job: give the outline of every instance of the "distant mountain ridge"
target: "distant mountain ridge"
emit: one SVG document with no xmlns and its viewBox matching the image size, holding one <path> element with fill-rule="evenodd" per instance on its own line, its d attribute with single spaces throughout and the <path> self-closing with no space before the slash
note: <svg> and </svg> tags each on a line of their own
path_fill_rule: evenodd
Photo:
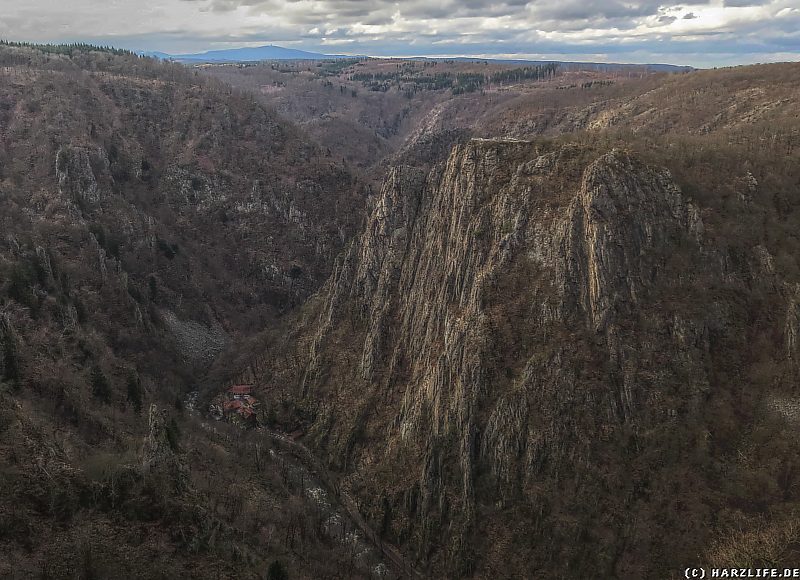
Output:
<svg viewBox="0 0 800 580">
<path fill-rule="evenodd" d="M 258 47 L 248 47 L 214 50 L 198 53 L 180 54 L 174 55 L 158 51 L 148 51 L 140 54 L 164 60 L 174 60 L 186 62 L 245 62 L 271 60 L 322 60 L 352 58 L 369 58 L 365 56 L 327 54 L 283 47 L 275 45 L 265 45 Z M 639 64 L 623 63 L 601 63 L 558 61 L 538 61 L 523 59 L 495 59 L 464 57 L 438 57 L 418 56 L 414 57 L 373 57 L 377 58 L 395 58 L 399 60 L 426 60 L 485 61 L 512 64 L 523 64 L 557 62 L 564 65 L 595 69 L 609 69 L 624 68 L 634 66 L 645 66 L 652 70 L 667 72 L 682 72 L 693 70 L 693 67 L 680 65 L 643 63 Z"/>
<path fill-rule="evenodd" d="M 161 52 L 149 52 L 144 54 L 161 59 L 169 59 L 181 61 L 216 62 L 239 62 L 269 60 L 318 60 L 348 58 L 344 55 L 332 55 L 282 47 L 274 45 L 264 45 L 266 46 L 215 50 L 198 53 L 173 55 Z"/>
</svg>

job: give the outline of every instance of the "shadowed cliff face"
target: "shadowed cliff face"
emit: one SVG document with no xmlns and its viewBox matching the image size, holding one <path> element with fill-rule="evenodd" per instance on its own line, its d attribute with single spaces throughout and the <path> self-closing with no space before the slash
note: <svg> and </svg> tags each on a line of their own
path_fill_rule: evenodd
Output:
<svg viewBox="0 0 800 580">
<path fill-rule="evenodd" d="M 569 575 L 650 573 L 698 556 L 698 543 L 709 539 L 702 520 L 708 513 L 713 475 L 691 470 L 720 453 L 709 440 L 708 414 L 718 413 L 712 388 L 735 398 L 738 387 L 720 383 L 719 371 L 742 346 L 749 289 L 728 269 L 726 251 L 707 245 L 700 210 L 686 198 L 667 170 L 645 165 L 628 152 L 512 141 L 474 140 L 454 148 L 447 161 L 426 176 L 409 166 L 392 169 L 363 233 L 340 259 L 317 305 L 319 317 L 307 321 L 298 344 L 299 370 L 274 373 L 274 384 L 291 384 L 296 371 L 297 389 L 284 392 L 313 408 L 310 438 L 346 476 L 345 485 L 362 498 L 364 511 L 392 539 L 403 544 L 436 572 L 457 576 L 492 572 L 520 576 L 562 569 Z M 698 508 L 681 516 L 663 515 L 677 503 Z"/>
</svg>

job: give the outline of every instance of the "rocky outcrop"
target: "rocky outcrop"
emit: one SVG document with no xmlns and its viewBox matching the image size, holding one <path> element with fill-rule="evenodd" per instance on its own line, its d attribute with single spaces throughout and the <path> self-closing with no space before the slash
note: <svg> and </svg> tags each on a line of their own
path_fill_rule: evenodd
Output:
<svg viewBox="0 0 800 580">
<path fill-rule="evenodd" d="M 602 152 L 571 145 L 476 139 L 455 147 L 446 163 L 433 169 L 427 177 L 405 166 L 392 169 L 362 235 L 340 259 L 323 293 L 320 318 L 300 350 L 307 360 L 296 396 L 317 407 L 310 437 L 347 476 L 345 484 L 364 491 L 365 511 L 374 518 L 396 517 L 389 529 L 424 555 L 434 549 L 431 566 L 457 574 L 469 574 L 480 560 L 470 536 L 490 525 L 476 514 L 511 498 L 550 502 L 564 477 L 595 481 L 604 459 L 628 430 L 669 429 L 677 417 L 694 417 L 709 386 L 708 367 L 711 332 L 725 314 L 701 313 L 674 303 L 671 284 L 699 296 L 700 280 L 714 269 L 704 265 L 703 225 L 699 210 L 684 198 L 668 171 L 647 166 L 625 151 Z M 383 495 L 392 509 L 368 502 Z M 616 459 L 601 470 L 622 470 Z M 504 515 L 504 526 L 517 517 Z"/>
<path fill-rule="evenodd" d="M 790 293 L 784 328 L 784 334 L 786 353 L 787 359 L 797 360 L 800 348 L 800 286 L 796 286 Z"/>
<path fill-rule="evenodd" d="M 172 453 L 166 434 L 166 420 L 164 412 L 159 410 L 157 406 L 153 404 L 149 409 L 148 420 L 148 432 L 143 445 L 141 459 L 141 467 L 144 472 L 148 471 L 154 466 L 164 462 L 166 458 L 171 457 Z"/>
<path fill-rule="evenodd" d="M 55 170 L 59 190 L 62 195 L 66 196 L 80 206 L 90 207 L 99 203 L 103 196 L 103 192 L 93 169 L 92 163 L 108 172 L 109 164 L 108 157 L 102 148 L 93 149 L 81 146 L 62 146 L 58 151 L 56 157 Z"/>
<path fill-rule="evenodd" d="M 178 435 L 174 421 L 170 423 L 167 412 L 151 404 L 148 415 L 148 430 L 142 446 L 140 462 L 140 469 L 143 475 L 153 477 L 167 477 L 176 490 L 183 490 L 187 488 L 189 480 L 189 472 L 188 467 L 183 459 L 177 452 L 177 439 Z"/>
<path fill-rule="evenodd" d="M 626 316 L 637 304 L 639 295 L 648 287 L 656 284 L 660 265 L 654 254 L 669 247 L 682 236 L 688 234 L 699 243 L 702 232 L 702 223 L 696 208 L 685 202 L 668 172 L 650 170 L 624 154 L 614 151 L 600 158 L 587 168 L 578 195 L 570 205 L 565 229 L 560 234 L 559 250 L 568 268 L 561 279 L 566 283 L 565 294 L 576 288 L 580 293 L 574 296 L 596 331 L 602 331 L 615 324 L 619 316 Z M 575 287 L 574 281 L 583 282 Z"/>
</svg>

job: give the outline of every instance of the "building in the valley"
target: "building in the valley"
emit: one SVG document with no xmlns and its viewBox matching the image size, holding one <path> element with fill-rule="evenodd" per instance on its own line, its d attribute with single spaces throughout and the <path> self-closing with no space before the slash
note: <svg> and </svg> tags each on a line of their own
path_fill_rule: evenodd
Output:
<svg viewBox="0 0 800 580">
<path fill-rule="evenodd" d="M 210 415 L 217 420 L 225 419 L 232 422 L 243 422 L 248 423 L 255 421 L 260 403 L 252 394 L 253 390 L 252 385 L 234 385 L 226 389 L 225 393 L 215 398 L 210 407 Z"/>
</svg>

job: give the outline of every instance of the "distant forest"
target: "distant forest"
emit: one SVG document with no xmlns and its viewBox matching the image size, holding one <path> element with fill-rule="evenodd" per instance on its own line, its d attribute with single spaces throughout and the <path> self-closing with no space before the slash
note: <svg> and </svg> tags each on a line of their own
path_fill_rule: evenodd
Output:
<svg viewBox="0 0 800 580">
<path fill-rule="evenodd" d="M 360 82 L 371 91 L 387 91 L 394 84 L 410 96 L 421 90 L 434 90 L 451 89 L 454 94 L 471 93 L 490 85 L 504 85 L 531 80 L 535 81 L 549 79 L 557 74 L 559 67 L 558 63 L 521 67 L 487 73 L 473 72 L 439 72 L 432 74 L 415 70 L 413 62 L 399 67 L 396 72 L 354 73 L 350 79 Z"/>
<path fill-rule="evenodd" d="M 0 40 L 0 45 L 4 46 L 35 49 L 45 53 L 72 56 L 76 53 L 87 52 L 103 52 L 119 56 L 133 56 L 136 54 L 131 51 L 107 46 L 102 46 L 85 43 L 42 44 L 23 42 L 16 42 L 4 40 Z"/>
</svg>

